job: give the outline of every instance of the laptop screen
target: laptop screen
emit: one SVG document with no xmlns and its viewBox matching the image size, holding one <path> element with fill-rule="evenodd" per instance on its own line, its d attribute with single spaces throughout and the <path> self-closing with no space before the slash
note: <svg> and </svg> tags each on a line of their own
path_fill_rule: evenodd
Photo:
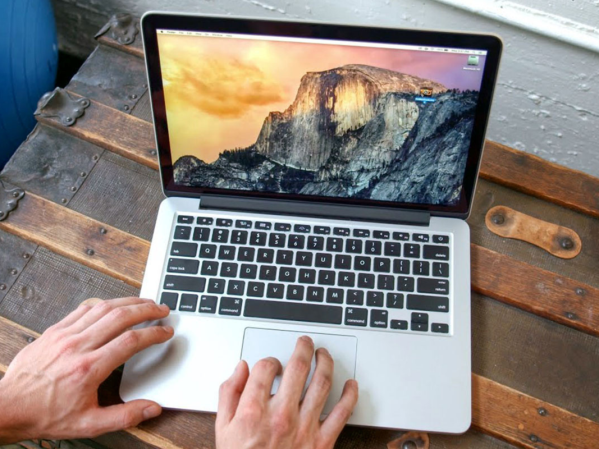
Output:
<svg viewBox="0 0 599 449">
<path fill-rule="evenodd" d="M 157 29 L 157 39 L 174 184 L 194 188 L 224 189 L 311 197 L 341 198 L 424 205 L 453 206 L 460 201 L 487 53 L 483 50 L 296 38 L 227 33 Z"/>
</svg>

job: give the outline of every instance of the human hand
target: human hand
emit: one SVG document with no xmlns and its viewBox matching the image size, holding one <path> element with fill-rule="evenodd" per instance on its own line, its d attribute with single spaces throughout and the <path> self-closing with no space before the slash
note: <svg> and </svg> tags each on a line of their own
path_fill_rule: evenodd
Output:
<svg viewBox="0 0 599 449">
<path fill-rule="evenodd" d="M 267 358 L 260 361 L 253 367 L 251 374 L 245 361 L 239 363 L 233 375 L 221 386 L 216 424 L 216 444 L 218 449 L 288 449 L 328 449 L 333 447 L 342 429 L 349 419 L 358 399 L 358 386 L 356 380 L 347 380 L 341 398 L 326 419 L 321 422 L 320 417 L 331 389 L 333 376 L 333 359 L 323 347 L 316 351 L 316 367 L 304 399 L 300 401 L 303 389 L 310 370 L 314 347 L 312 340 L 307 335 L 299 338 L 294 352 L 285 370 L 278 391 L 274 396 L 270 394 L 274 379 L 282 370 L 280 362 L 274 358 Z"/>
<path fill-rule="evenodd" d="M 167 306 L 159 306 L 152 301 L 138 298 L 120 298 L 100 302 L 93 306 L 85 302 L 63 320 L 51 327 L 38 339 L 22 350 L 13 360 L 0 384 L 0 444 L 34 438 L 58 439 L 92 437 L 105 433 L 135 426 L 144 420 L 158 416 L 162 408 L 154 401 L 138 400 L 108 407 L 100 407 L 98 403 L 98 387 L 112 372 L 136 353 L 152 345 L 165 342 L 174 335 L 171 327 L 153 326 L 136 330 L 129 329 L 143 322 L 165 318 L 170 312 Z"/>
</svg>

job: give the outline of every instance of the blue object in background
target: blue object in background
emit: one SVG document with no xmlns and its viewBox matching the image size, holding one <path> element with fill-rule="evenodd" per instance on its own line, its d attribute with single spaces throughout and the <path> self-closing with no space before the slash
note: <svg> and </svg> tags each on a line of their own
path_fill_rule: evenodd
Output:
<svg viewBox="0 0 599 449">
<path fill-rule="evenodd" d="M 38 100 L 44 93 L 53 89 L 56 77 L 58 53 L 56 25 L 50 0 L 0 0 L 0 170 L 35 125 L 34 113 Z"/>
</svg>

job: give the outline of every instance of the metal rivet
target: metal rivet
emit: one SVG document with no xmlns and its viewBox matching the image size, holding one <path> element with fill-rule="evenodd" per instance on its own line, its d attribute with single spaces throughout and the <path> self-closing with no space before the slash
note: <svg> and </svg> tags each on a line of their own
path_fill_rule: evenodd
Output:
<svg viewBox="0 0 599 449">
<path fill-rule="evenodd" d="M 129 105 L 124 105 L 123 108 L 126 112 L 127 111 L 130 109 Z"/>
<path fill-rule="evenodd" d="M 417 449 L 417 447 L 416 443 L 410 440 L 403 443 L 405 444 L 402 445 L 402 449 Z"/>
<path fill-rule="evenodd" d="M 68 116 L 66 117 L 64 118 L 66 119 L 64 119 L 66 123 L 71 123 L 75 120 L 72 117 Z"/>
<path fill-rule="evenodd" d="M 74 111 L 75 113 L 79 114 L 81 111 L 81 109 L 79 108 L 75 108 Z"/>
<path fill-rule="evenodd" d="M 77 191 L 77 187 L 76 186 L 72 186 L 70 189 L 71 192 L 75 192 Z"/>
<path fill-rule="evenodd" d="M 137 95 L 135 94 L 131 94 L 129 97 L 129 98 L 134 100 L 137 99 Z"/>
<path fill-rule="evenodd" d="M 6 284 L 0 284 L 0 289 L 1 291 L 6 290 L 7 287 Z"/>
<path fill-rule="evenodd" d="M 13 269 L 12 268 L 10 272 L 12 275 L 16 275 L 18 274 L 18 270 L 14 268 Z"/>
<path fill-rule="evenodd" d="M 91 249 L 87 249 L 86 251 L 87 255 L 92 256 L 96 253 L 95 252 L 94 250 L 90 248 Z"/>
<path fill-rule="evenodd" d="M 574 243 L 570 238 L 566 237 L 566 238 L 561 239 L 560 244 L 562 248 L 568 250 L 573 248 L 574 247 Z"/>
<path fill-rule="evenodd" d="M 579 287 L 575 289 L 575 293 L 580 296 L 582 296 L 586 293 L 585 290 Z"/>
<path fill-rule="evenodd" d="M 156 150 L 150 150 L 150 154 L 154 156 L 157 154 Z"/>
<path fill-rule="evenodd" d="M 99 159 L 99 155 L 95 154 L 97 155 L 93 155 L 92 158 L 93 161 L 98 161 Z"/>
<path fill-rule="evenodd" d="M 87 175 L 87 173 L 85 172 L 81 172 L 80 174 L 80 178 L 81 177 L 85 178 Z"/>
<path fill-rule="evenodd" d="M 16 192 L 13 192 L 13 197 L 15 198 L 19 197 L 20 193 L 18 191 L 14 191 Z"/>
<path fill-rule="evenodd" d="M 104 228 L 100 228 L 100 233 L 102 234 L 106 234 L 107 232 L 108 231 Z"/>
<path fill-rule="evenodd" d="M 61 201 L 63 204 L 66 204 L 68 200 L 66 198 L 62 198 Z"/>
<path fill-rule="evenodd" d="M 24 259 L 28 259 L 32 256 L 28 253 L 24 253 L 23 256 Z"/>
<path fill-rule="evenodd" d="M 495 214 L 491 219 L 494 224 L 498 225 L 502 225 L 505 221 L 505 219 L 503 215 L 499 214 Z"/>
<path fill-rule="evenodd" d="M 544 416 L 548 415 L 547 414 L 547 410 L 545 408 L 541 407 L 538 410 L 539 415 Z"/>
<path fill-rule="evenodd" d="M 27 342 L 30 344 L 34 342 L 36 339 L 33 337 L 31 336 L 27 338 Z"/>
<path fill-rule="evenodd" d="M 575 317 L 576 317 L 574 313 L 570 312 L 566 312 L 566 314 L 565 314 L 568 319 L 575 319 Z"/>
<path fill-rule="evenodd" d="M 532 434 L 533 435 L 529 435 L 531 436 L 529 437 L 531 441 L 536 443 L 537 441 L 538 443 L 539 439 L 536 435 Z"/>
<path fill-rule="evenodd" d="M 143 89 L 147 88 L 147 84 L 143 83 L 145 84 L 142 84 L 142 88 L 145 88 Z"/>
</svg>

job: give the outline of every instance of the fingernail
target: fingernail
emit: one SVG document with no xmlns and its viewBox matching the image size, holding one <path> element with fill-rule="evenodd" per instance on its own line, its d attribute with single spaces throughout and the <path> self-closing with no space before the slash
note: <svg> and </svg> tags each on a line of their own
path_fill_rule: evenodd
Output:
<svg viewBox="0 0 599 449">
<path fill-rule="evenodd" d="M 158 404 L 154 404 L 147 407 L 143 410 L 142 415 L 144 420 L 150 419 L 156 417 L 160 415 L 162 410 L 161 408 Z"/>
<path fill-rule="evenodd" d="M 170 334 L 174 333 L 174 328 L 170 326 L 162 326 L 162 328 L 165 332 Z"/>
<path fill-rule="evenodd" d="M 329 356 L 330 356 L 330 353 L 326 348 L 322 347 L 317 350 L 324 352 L 323 353 L 325 354 Z"/>
<path fill-rule="evenodd" d="M 303 341 L 313 344 L 313 343 L 312 339 L 308 336 L 305 335 L 300 337 L 300 339 Z"/>
<path fill-rule="evenodd" d="M 159 307 L 166 311 L 168 311 L 166 310 L 170 311 L 170 309 L 168 305 L 164 304 L 160 304 Z"/>
</svg>

